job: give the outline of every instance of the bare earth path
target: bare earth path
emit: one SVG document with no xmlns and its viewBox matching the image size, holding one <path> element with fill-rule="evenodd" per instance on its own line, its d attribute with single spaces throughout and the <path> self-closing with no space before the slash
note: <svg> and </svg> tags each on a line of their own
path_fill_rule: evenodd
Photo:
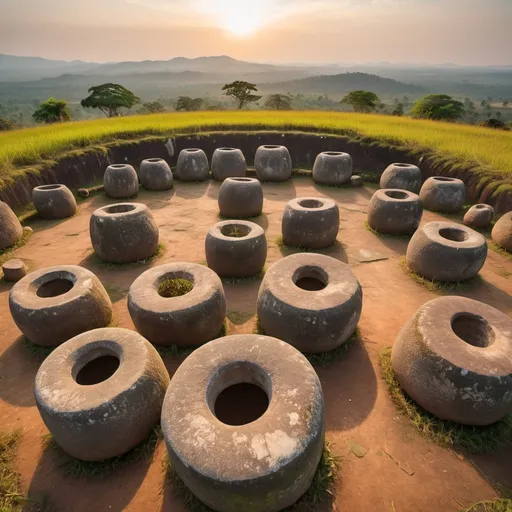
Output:
<svg viewBox="0 0 512 512">
<path fill-rule="evenodd" d="M 350 264 L 364 288 L 364 304 L 360 328 L 364 342 L 353 345 L 343 359 L 323 368 L 317 368 L 325 394 L 328 439 L 333 443 L 335 453 L 342 457 L 342 468 L 333 503 L 319 505 L 316 510 L 378 511 L 455 511 L 472 502 L 495 497 L 494 484 L 512 488 L 512 445 L 493 455 L 466 457 L 441 448 L 421 438 L 407 420 L 399 415 L 390 400 L 378 367 L 378 356 L 381 349 L 392 344 L 401 327 L 422 304 L 436 296 L 406 276 L 400 265 L 408 240 L 376 236 L 365 229 L 366 208 L 374 189 L 333 189 L 315 186 L 309 178 L 296 178 L 288 183 L 264 185 L 265 197 L 264 214 L 255 220 L 266 230 L 269 246 L 267 267 L 284 255 L 275 242 L 280 233 L 281 215 L 286 202 L 296 196 L 331 196 L 340 204 L 341 224 L 337 245 L 324 252 Z M 17 461 L 24 488 L 32 496 L 47 495 L 50 511 L 185 511 L 184 506 L 163 483 L 162 460 L 166 450 L 161 442 L 152 462 L 136 462 L 106 480 L 74 479 L 63 474 L 52 453 L 42 453 L 41 436 L 47 433 L 34 404 L 33 383 L 40 361 L 27 350 L 11 318 L 8 307 L 9 285 L 0 281 L 0 423 L 2 429 L 21 429 L 24 433 Z M 12 255 L 24 259 L 34 269 L 59 264 L 78 264 L 87 267 L 99 276 L 113 298 L 115 321 L 121 327 L 134 329 L 126 308 L 126 295 L 132 281 L 149 266 L 141 265 L 113 268 L 97 264 L 93 258 L 88 231 L 90 213 L 109 202 L 101 193 L 80 204 L 80 212 L 74 218 L 58 222 L 32 222 L 35 232 L 28 244 Z M 148 204 L 154 212 L 166 250 L 151 266 L 173 261 L 204 262 L 204 238 L 210 226 L 219 220 L 217 205 L 218 183 L 207 182 L 200 184 L 176 184 L 175 191 L 159 193 L 142 192 L 136 200 Z M 512 262 L 504 256 L 489 250 L 489 256 L 481 275 L 483 279 L 458 293 L 483 301 L 510 315 L 512 311 Z M 228 333 L 252 333 L 259 280 L 224 285 L 232 321 L 228 322 Z M 165 361 L 172 376 L 181 360 L 166 357 Z M 355 443 L 364 449 L 365 455 L 359 459 L 349 448 Z M 437 215 L 426 212 L 422 222 L 437 219 Z"/>
</svg>

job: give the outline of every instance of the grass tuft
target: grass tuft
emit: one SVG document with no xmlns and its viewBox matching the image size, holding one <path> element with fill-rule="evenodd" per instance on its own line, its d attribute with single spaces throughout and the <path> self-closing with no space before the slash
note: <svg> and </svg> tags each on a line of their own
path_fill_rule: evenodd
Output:
<svg viewBox="0 0 512 512">
<path fill-rule="evenodd" d="M 192 282 L 186 279 L 180 278 L 174 278 L 172 279 L 167 279 L 160 283 L 158 287 L 158 294 L 163 297 L 169 298 L 176 297 L 184 295 L 188 293 L 192 290 L 194 286 Z"/>
<path fill-rule="evenodd" d="M 326 441 L 322 455 L 311 485 L 307 492 L 293 505 L 282 510 L 285 512 L 297 512 L 307 510 L 313 510 L 315 505 L 333 496 L 333 490 L 339 468 L 340 458 L 333 453 L 330 443 Z M 174 494 L 182 500 L 186 508 L 191 512 L 213 512 L 212 509 L 203 503 L 189 490 L 173 469 L 168 456 L 163 459 L 163 469 L 165 472 L 165 480 L 172 485 Z"/>
<path fill-rule="evenodd" d="M 90 478 L 105 479 L 109 477 L 118 470 L 138 461 L 146 460 L 152 457 L 162 436 L 160 426 L 154 427 L 147 439 L 125 454 L 102 461 L 84 461 L 74 458 L 59 447 L 50 434 L 43 436 L 42 444 L 44 450 L 54 451 L 59 460 L 59 465 L 63 470 L 65 474 L 75 478 Z"/>
<path fill-rule="evenodd" d="M 89 263 L 95 266 L 102 267 L 109 269 L 129 268 L 130 267 L 140 265 L 147 265 L 153 262 L 157 259 L 161 257 L 165 252 L 165 248 L 164 244 L 160 243 L 158 245 L 157 252 L 152 256 L 143 260 L 139 260 L 135 262 L 123 263 L 118 263 L 106 262 L 102 260 L 98 257 L 94 251 L 90 253 L 87 259 Z"/>
<path fill-rule="evenodd" d="M 512 499 L 497 499 L 499 500 L 487 501 L 482 501 L 475 503 L 464 509 L 460 512 L 512 512 Z"/>
<path fill-rule="evenodd" d="M 375 230 L 369 225 L 368 221 L 365 221 L 365 228 L 371 233 L 376 236 L 380 237 L 389 238 L 400 239 L 404 239 L 408 240 L 410 239 L 412 235 L 404 234 L 400 235 L 396 234 L 396 235 L 386 233 L 382 233 Z"/>
<path fill-rule="evenodd" d="M 386 382 L 390 396 L 400 412 L 404 414 L 424 437 L 444 447 L 455 449 L 465 449 L 472 453 L 488 453 L 494 451 L 502 445 L 512 440 L 512 414 L 493 424 L 485 427 L 463 425 L 439 419 L 423 409 L 417 404 L 402 390 L 393 370 L 391 362 L 391 348 L 387 347 L 380 353 L 379 362 L 382 374 Z"/>
<path fill-rule="evenodd" d="M 482 281 L 482 279 L 479 274 L 468 280 L 457 282 L 444 282 L 426 279 L 412 271 L 407 264 L 405 257 L 401 257 L 400 263 L 405 273 L 417 283 L 432 292 L 439 293 L 449 292 L 459 290 L 463 290 L 472 286 Z"/>
<path fill-rule="evenodd" d="M 55 346 L 43 346 L 37 345 L 24 336 L 23 337 L 23 344 L 26 349 L 31 355 L 37 359 L 42 360 L 46 359 L 57 347 Z"/>
<path fill-rule="evenodd" d="M 224 284 L 235 284 L 253 281 L 264 279 L 263 278 L 265 274 L 266 270 L 264 267 L 261 272 L 253 276 L 245 277 L 222 277 L 221 279 Z"/>
<path fill-rule="evenodd" d="M 15 459 L 21 436 L 20 432 L 16 431 L 12 432 L 0 431 L 0 511 L 4 512 L 16 512 L 21 511 L 26 500 L 20 489 L 20 478 L 18 473 L 15 468 Z"/>
</svg>

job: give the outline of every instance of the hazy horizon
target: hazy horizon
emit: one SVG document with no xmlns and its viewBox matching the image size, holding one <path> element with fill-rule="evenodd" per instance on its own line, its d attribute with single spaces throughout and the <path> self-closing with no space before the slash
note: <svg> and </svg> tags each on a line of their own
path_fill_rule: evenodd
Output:
<svg viewBox="0 0 512 512">
<path fill-rule="evenodd" d="M 451 63 L 461 66 L 511 66 L 512 32 L 509 28 L 512 17 L 512 0 L 329 0 L 252 0 L 246 4 L 238 0 L 92 0 L 86 3 L 61 0 L 0 0 L 3 14 L 0 24 L 0 53 L 70 61 L 77 60 L 96 62 L 166 60 L 179 56 L 192 58 L 213 55 L 228 55 L 234 58 L 255 62 L 326 65 L 332 63 L 359 64 L 389 63 L 415 65 L 440 65 Z"/>
</svg>

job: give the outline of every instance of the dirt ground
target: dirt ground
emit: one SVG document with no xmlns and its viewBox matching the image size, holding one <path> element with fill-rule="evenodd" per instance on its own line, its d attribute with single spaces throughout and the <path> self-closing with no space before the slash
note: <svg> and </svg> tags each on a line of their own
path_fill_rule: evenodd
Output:
<svg viewBox="0 0 512 512">
<path fill-rule="evenodd" d="M 512 444 L 487 456 L 464 456 L 439 447 L 423 439 L 398 412 L 390 400 L 378 366 L 378 356 L 381 349 L 392 344 L 402 326 L 422 304 L 437 296 L 406 276 L 399 261 L 405 253 L 408 239 L 376 236 L 365 229 L 366 209 L 374 189 L 336 189 L 315 186 L 308 177 L 298 177 L 287 183 L 264 185 L 265 199 L 263 214 L 255 220 L 265 229 L 269 246 L 267 266 L 291 252 L 278 248 L 282 212 L 287 201 L 297 196 L 330 196 L 339 203 L 341 221 L 338 242 L 331 248 L 323 252 L 349 264 L 362 284 L 364 292 L 363 314 L 359 325 L 363 340 L 350 348 L 343 359 L 317 370 L 325 393 L 327 438 L 333 444 L 334 452 L 342 458 L 340 475 L 333 502 L 319 505 L 318 511 L 454 511 L 474 501 L 495 498 L 497 485 L 512 489 Z M 24 489 L 33 498 L 46 494 L 51 511 L 186 511 L 185 507 L 164 482 L 162 462 L 166 449 L 161 441 L 152 461 L 136 462 L 120 470 L 107 480 L 75 479 L 65 475 L 52 452 L 42 452 L 41 439 L 47 431 L 36 409 L 33 396 L 34 378 L 41 360 L 28 351 L 9 313 L 8 300 L 10 285 L 0 281 L 0 423 L 2 429 L 23 429 L 23 436 L 17 461 Z M 25 260 L 32 270 L 59 264 L 78 264 L 88 268 L 98 275 L 112 297 L 116 325 L 134 330 L 126 305 L 126 295 L 133 280 L 149 266 L 137 264 L 116 269 L 100 264 L 93 258 L 89 235 L 89 217 L 95 209 L 111 202 L 100 193 L 81 203 L 79 215 L 67 220 L 52 222 L 37 220 L 31 223 L 34 233 L 29 243 L 11 255 Z M 160 227 L 160 237 L 166 251 L 150 265 L 176 261 L 205 262 L 204 239 L 209 227 L 219 220 L 217 201 L 219 183 L 207 182 L 200 184 L 177 183 L 174 191 L 155 193 L 141 192 L 137 200 L 150 206 Z M 483 279 L 456 293 L 483 301 L 510 315 L 512 311 L 512 259 L 490 250 L 488 259 L 481 273 Z M 228 334 L 250 333 L 254 330 L 258 279 L 225 285 L 229 313 Z M 165 363 L 172 374 L 180 363 L 180 358 L 165 357 Z M 423 222 L 439 219 L 437 215 L 425 212 Z M 355 443 L 364 450 L 356 450 L 361 457 L 356 456 L 350 448 Z"/>
</svg>

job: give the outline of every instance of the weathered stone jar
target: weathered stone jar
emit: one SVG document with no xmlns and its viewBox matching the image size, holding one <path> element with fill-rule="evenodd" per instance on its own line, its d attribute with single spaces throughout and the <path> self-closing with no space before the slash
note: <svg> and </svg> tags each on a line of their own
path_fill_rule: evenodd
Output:
<svg viewBox="0 0 512 512">
<path fill-rule="evenodd" d="M 289 246 L 302 247 L 310 249 L 326 248 L 334 244 L 339 230 L 339 209 L 336 203 L 332 199 L 317 197 L 302 197 L 290 200 L 285 208 L 282 220 L 282 231 L 283 243 Z"/>
<path fill-rule="evenodd" d="M 406 190 L 390 189 L 382 189 L 375 192 L 369 204 L 367 217 L 368 225 L 377 232 L 393 235 L 405 235 L 413 233 L 418 227 L 421 221 L 423 209 L 419 197 L 415 194 Z"/>
<path fill-rule="evenodd" d="M 485 228 L 489 226 L 494 217 L 494 210 L 492 206 L 485 204 L 476 204 L 469 209 L 466 213 L 463 221 L 465 225 L 472 228 L 479 229 Z"/>
<path fill-rule="evenodd" d="M 313 169 L 313 179 L 315 183 L 326 185 L 339 186 L 344 185 L 349 183 L 352 176 L 353 168 L 353 164 L 351 156 L 347 153 L 341 152 L 329 151 L 321 153 L 316 157 Z"/>
<path fill-rule="evenodd" d="M 67 186 L 60 184 L 37 186 L 32 191 L 32 199 L 35 209 L 41 217 L 47 220 L 61 219 L 71 217 L 77 213 L 77 204 L 74 196 Z"/>
<path fill-rule="evenodd" d="M 128 310 L 138 331 L 152 343 L 156 345 L 197 346 L 205 343 L 219 336 L 225 320 L 226 310 L 226 302 L 222 283 L 217 274 L 205 266 L 191 263 L 177 262 L 155 267 L 146 271 L 135 280 L 130 288 L 128 296 Z M 179 285 L 188 285 L 184 293 L 175 291 Z"/>
<path fill-rule="evenodd" d="M 468 425 L 489 425 L 512 413 L 512 320 L 505 314 L 484 303 L 458 296 L 436 298 L 424 304 L 403 328 L 392 348 L 392 367 L 403 390 L 423 408 L 441 419 Z"/>
<path fill-rule="evenodd" d="M 125 263 L 141 261 L 154 256 L 158 250 L 159 232 L 155 219 L 147 206 L 139 203 L 120 203 L 97 209 L 92 215 L 90 221 L 90 238 L 96 255 L 103 261 L 113 263 Z"/>
<path fill-rule="evenodd" d="M 255 155 L 254 164 L 257 176 L 260 181 L 280 182 L 285 181 L 291 178 L 292 170 L 292 163 L 290 154 L 287 148 L 281 145 L 263 145 L 258 148 Z"/>
<path fill-rule="evenodd" d="M 402 163 L 393 163 L 386 168 L 382 174 L 380 180 L 380 187 L 383 189 L 397 189 L 406 190 L 416 194 L 420 192 L 422 181 L 422 177 L 421 170 L 416 166 L 412 164 Z"/>
<path fill-rule="evenodd" d="M 240 219 L 254 217 L 261 214 L 263 206 L 263 191 L 260 181 L 254 178 L 226 178 L 220 188 L 218 198 L 219 211 L 224 217 Z"/>
<path fill-rule="evenodd" d="M 248 221 L 239 220 L 233 221 L 229 220 L 215 224 L 209 231 L 205 240 L 205 250 L 208 266 L 222 277 L 251 277 L 260 273 L 263 269 L 267 256 L 267 244 L 264 230 L 258 225 Z"/>
<path fill-rule="evenodd" d="M 43 420 L 56 443 L 65 451 L 74 457 L 86 461 L 100 461 L 124 454 L 147 438 L 153 428 L 158 422 L 163 401 L 169 382 L 169 375 L 161 358 L 155 348 L 138 333 L 120 328 L 95 329 L 75 337 L 52 352 L 42 364 L 35 378 L 35 394 L 36 404 Z"/>
<path fill-rule="evenodd" d="M 501 217 L 495 224 L 492 231 L 492 240 L 500 247 L 512 253 L 512 212 L 508 212 Z"/>
<path fill-rule="evenodd" d="M 303 253 L 289 256 L 278 261 L 271 266 L 266 273 L 259 291 L 257 306 L 258 319 L 263 332 L 268 335 L 277 337 L 291 344 L 301 351 L 307 353 L 327 352 L 338 347 L 347 341 L 355 331 L 362 309 L 362 287 L 348 265 L 325 255 L 310 253 Z"/>
<path fill-rule="evenodd" d="M 161 191 L 170 190 L 173 186 L 173 175 L 171 169 L 166 161 L 160 158 L 151 158 L 142 161 L 139 171 L 140 180 L 144 188 L 151 191 Z"/>
<path fill-rule="evenodd" d="M 194 495 L 211 509 L 221 512 L 278 512 L 294 504 L 309 488 L 319 463 L 324 444 L 324 403 L 320 381 L 307 359 L 291 346 L 275 338 L 248 334 L 221 338 L 205 345 L 192 353 L 177 370 L 165 396 L 161 422 L 168 453 L 174 470 Z"/>
<path fill-rule="evenodd" d="M 229 177 L 245 177 L 247 169 L 245 158 L 241 150 L 234 148 L 223 147 L 215 150 L 212 159 L 211 167 L 213 178 L 218 181 L 223 181 Z"/>
<path fill-rule="evenodd" d="M 178 157 L 176 169 L 176 178 L 181 181 L 190 182 L 199 182 L 207 180 L 209 176 L 209 164 L 208 159 L 204 151 L 196 148 L 188 148 L 181 151 Z"/>
<path fill-rule="evenodd" d="M 423 205 L 428 210 L 441 213 L 454 213 L 460 211 L 464 204 L 466 197 L 466 188 L 464 182 L 460 179 L 445 177 L 436 177 L 429 177 L 424 183 L 422 187 L 419 195 Z"/>
<path fill-rule="evenodd" d="M 139 188 L 139 182 L 137 174 L 135 170 L 131 165 L 123 164 L 113 164 L 108 166 L 104 175 L 104 191 L 108 198 L 121 199 L 134 197 L 138 194 Z"/>
<path fill-rule="evenodd" d="M 23 229 L 19 220 L 16 215 L 6 203 L 0 201 L 0 250 L 3 250 L 13 245 L 20 240 L 23 235 Z"/>
<path fill-rule="evenodd" d="M 415 273 L 427 279 L 445 282 L 457 282 L 466 280 L 476 276 L 484 264 L 487 256 L 487 244 L 485 238 L 477 232 L 463 225 L 451 222 L 430 222 L 419 228 L 412 237 L 409 243 L 406 254 L 406 261 L 409 268 Z"/>
<path fill-rule="evenodd" d="M 16 324 L 28 340 L 38 345 L 47 346 L 56 346 L 85 331 L 107 326 L 112 321 L 112 306 L 109 296 L 98 278 L 91 272 L 83 267 L 72 265 L 50 267 L 32 272 L 15 284 L 9 295 L 9 305 L 12 316 Z"/>
</svg>

